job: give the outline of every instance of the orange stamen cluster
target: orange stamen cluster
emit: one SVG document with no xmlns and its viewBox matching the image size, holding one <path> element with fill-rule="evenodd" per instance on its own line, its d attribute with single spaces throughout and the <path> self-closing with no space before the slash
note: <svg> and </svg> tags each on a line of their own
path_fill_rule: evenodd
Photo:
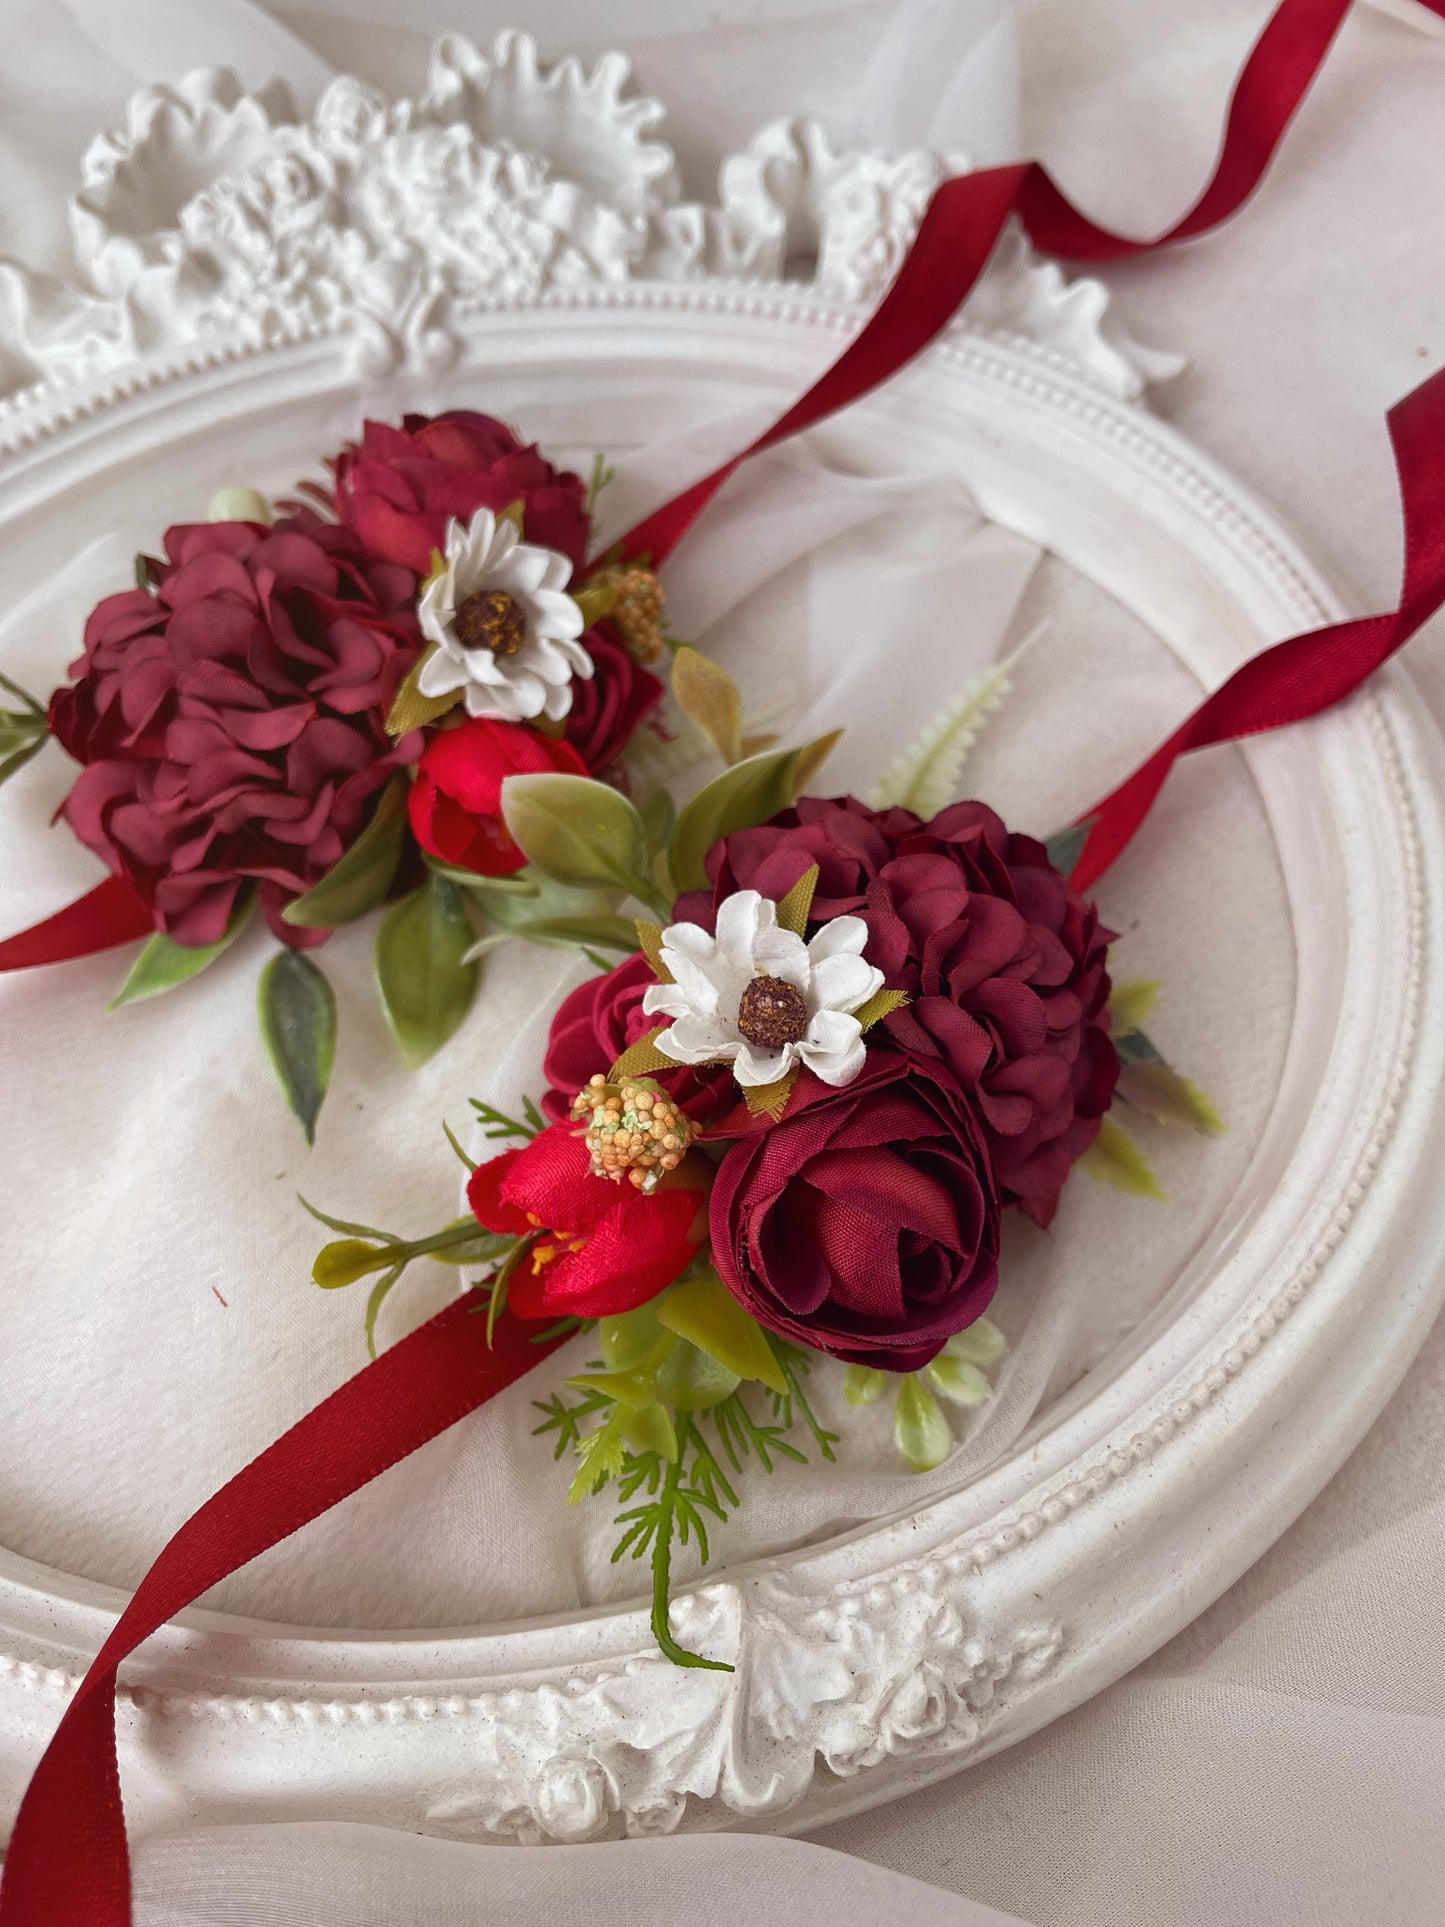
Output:
<svg viewBox="0 0 1445 1927">
<path fill-rule="evenodd" d="M 664 592 L 658 578 L 651 570 L 641 567 L 632 567 L 617 572 L 613 578 L 615 597 L 610 614 L 632 656 L 644 666 L 654 663 L 663 655 L 665 648 L 662 621 L 664 606 Z"/>
</svg>

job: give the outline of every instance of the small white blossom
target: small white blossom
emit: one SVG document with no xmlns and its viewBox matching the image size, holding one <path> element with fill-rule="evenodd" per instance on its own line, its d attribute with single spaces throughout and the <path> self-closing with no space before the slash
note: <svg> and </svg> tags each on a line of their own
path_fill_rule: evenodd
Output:
<svg viewBox="0 0 1445 1927">
<path fill-rule="evenodd" d="M 449 527 L 443 569 L 427 584 L 418 604 L 422 633 L 438 646 L 424 664 L 417 683 L 421 694 L 434 698 L 461 689 L 469 715 L 516 722 L 541 717 L 559 721 L 571 710 L 573 677 L 591 678 L 595 665 L 580 639 L 585 625 L 581 609 L 565 588 L 573 570 L 567 558 L 552 550 L 523 542 L 512 520 L 480 508 L 466 527 L 454 520 Z"/>
<path fill-rule="evenodd" d="M 643 1011 L 674 1019 L 656 1038 L 656 1049 L 681 1064 L 731 1061 L 738 1084 L 753 1088 L 774 1083 L 800 1062 L 831 1086 L 847 1085 L 863 1070 L 865 1050 L 861 1025 L 853 1013 L 883 986 L 883 973 L 863 959 L 868 927 L 858 916 L 840 916 L 825 924 L 809 942 L 776 924 L 776 904 L 749 889 L 726 898 L 718 909 L 715 938 L 693 922 L 675 923 L 662 932 L 661 959 L 675 981 L 647 987 Z"/>
</svg>

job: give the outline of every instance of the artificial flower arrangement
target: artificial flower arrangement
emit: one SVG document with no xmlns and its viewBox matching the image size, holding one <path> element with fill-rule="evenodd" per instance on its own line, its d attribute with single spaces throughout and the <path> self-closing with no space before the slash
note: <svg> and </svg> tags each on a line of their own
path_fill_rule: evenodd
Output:
<svg viewBox="0 0 1445 1927">
<path fill-rule="evenodd" d="M 283 1091 L 311 1140 L 330 1074 L 338 1025 L 334 994 L 311 953 L 338 926 L 381 908 L 374 967 L 382 1005 L 406 1063 L 420 1063 L 457 1029 L 473 999 L 487 923 L 545 942 L 626 950 L 635 938 L 595 891 L 571 892 L 532 876 L 499 811 L 501 784 L 513 772 L 551 772 L 633 786 L 623 758 L 639 729 L 657 727 L 666 688 L 654 669 L 667 655 L 661 587 L 648 567 L 588 555 L 601 462 L 586 484 L 489 416 L 457 411 L 365 426 L 361 440 L 328 462 L 329 486 L 306 483 L 276 510 L 251 488 L 222 490 L 207 521 L 168 529 L 162 557 L 137 556 L 135 586 L 101 600 L 86 624 L 83 653 L 46 708 L 6 681 L 17 708 L 0 711 L 0 782 L 54 737 L 83 769 L 58 812 L 114 879 L 72 908 L 83 928 L 60 954 L 77 955 L 150 933 L 114 1001 L 147 999 L 197 976 L 258 911 L 283 946 L 261 973 L 260 1027 Z M 645 813 L 661 800 L 638 791 Z"/>
<path fill-rule="evenodd" d="M 955 1444 L 942 1404 L 979 1406 L 1005 1339 L 985 1315 L 998 1285 L 1002 1215 L 1011 1208 L 1046 1227 L 1075 1163 L 1130 1192 L 1161 1196 L 1141 1146 L 1109 1110 L 1116 1100 L 1161 1123 L 1221 1129 L 1210 1100 L 1168 1064 L 1142 1028 L 1160 986 L 1110 982 L 1107 928 L 1067 878 L 1083 829 L 1043 841 L 1013 832 L 982 802 L 952 801 L 967 748 L 1008 683 L 1005 664 L 970 689 L 881 779 L 871 802 L 800 793 L 834 740 L 738 756 L 658 833 L 625 794 L 575 773 L 518 773 L 500 786 L 505 836 L 552 888 L 630 890 L 644 906 L 630 955 L 568 994 L 550 1024 L 539 1099 L 517 1119 L 474 1099 L 483 1137 L 510 1143 L 480 1163 L 443 1127 L 468 1171 L 466 1216 L 416 1240 L 308 1210 L 341 1235 L 319 1253 L 312 1276 L 327 1289 L 372 1279 L 364 1327 L 371 1348 L 379 1309 L 408 1264 L 422 1256 L 473 1269 L 477 1315 L 534 1321 L 539 1342 L 590 1329 L 599 1356 L 538 1407 L 558 1458 L 575 1453 L 570 1501 L 612 1489 L 620 1502 L 614 1560 L 649 1558 L 656 1643 L 678 1665 L 718 1666 L 679 1646 L 667 1612 L 675 1545 L 709 1558 L 709 1529 L 738 1507 L 746 1461 L 762 1471 L 840 1446 L 809 1403 L 808 1375 L 827 1359 L 844 1365 L 846 1402 L 870 1406 L 894 1383 L 894 1440 L 915 1470 L 938 1466 Z M 722 740 L 741 703 L 721 668 L 680 654 L 677 673 Z"/>
</svg>

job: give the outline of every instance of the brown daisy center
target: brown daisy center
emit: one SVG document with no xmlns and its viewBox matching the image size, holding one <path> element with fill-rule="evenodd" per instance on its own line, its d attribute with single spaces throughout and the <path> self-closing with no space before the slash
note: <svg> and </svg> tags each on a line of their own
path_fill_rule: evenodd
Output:
<svg viewBox="0 0 1445 1927">
<path fill-rule="evenodd" d="M 516 655 L 526 638 L 526 614 L 524 608 L 506 591 L 493 589 L 475 592 L 464 599 L 456 611 L 454 625 L 458 639 L 465 649 L 488 649 L 496 656 Z"/>
<path fill-rule="evenodd" d="M 807 1032 L 809 1013 L 805 998 L 797 987 L 775 977 L 760 975 L 752 979 L 742 993 L 737 1016 L 737 1029 L 747 1041 L 760 1049 L 774 1050 L 801 1040 Z"/>
</svg>

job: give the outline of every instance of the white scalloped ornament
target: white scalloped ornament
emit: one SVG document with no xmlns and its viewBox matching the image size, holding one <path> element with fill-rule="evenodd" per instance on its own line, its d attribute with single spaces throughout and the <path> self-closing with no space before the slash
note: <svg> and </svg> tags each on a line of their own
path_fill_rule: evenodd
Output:
<svg viewBox="0 0 1445 1927">
<path fill-rule="evenodd" d="M 544 64 L 527 34 L 504 31 L 486 54 L 455 33 L 436 41 L 424 94 L 395 102 L 349 76 L 331 83 L 304 121 L 279 83 L 248 94 L 229 70 L 203 70 L 133 97 L 124 128 L 100 136 L 86 152 L 70 209 L 75 275 L 66 280 L 0 261 L 0 398 L 84 380 L 146 356 L 178 357 L 213 339 L 251 346 L 347 325 L 362 376 L 401 366 L 437 371 L 456 359 L 461 316 L 485 304 L 537 302 L 555 291 L 630 280 L 804 279 L 829 297 L 871 304 L 897 270 L 935 185 L 964 162 L 918 149 L 898 155 L 838 152 L 816 121 L 775 122 L 722 165 L 719 205 L 681 204 L 676 157 L 660 137 L 664 106 L 632 91 L 630 63 L 621 54 Z M 1180 364 L 1137 348 L 1107 320 L 1107 293 L 1097 281 L 1068 282 L 1015 232 L 1007 237 L 964 310 L 967 322 L 1052 347 L 1108 392 L 1131 398 Z"/>
</svg>

